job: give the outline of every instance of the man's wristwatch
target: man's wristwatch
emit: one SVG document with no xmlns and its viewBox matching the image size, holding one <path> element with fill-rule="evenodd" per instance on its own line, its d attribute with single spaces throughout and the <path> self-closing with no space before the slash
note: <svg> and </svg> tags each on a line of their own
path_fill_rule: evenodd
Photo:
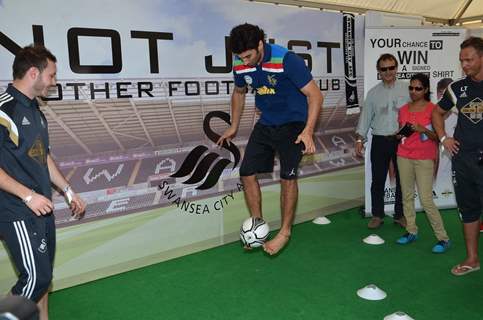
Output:
<svg viewBox="0 0 483 320">
<path fill-rule="evenodd" d="M 442 143 L 447 139 L 447 136 L 445 135 L 443 136 L 439 139 L 441 144 Z"/>
<path fill-rule="evenodd" d="M 21 200 L 26 204 L 30 203 L 32 199 L 35 192 L 34 190 L 31 190 L 31 193 L 23 199 Z"/>
<path fill-rule="evenodd" d="M 67 185 L 67 186 L 62 189 L 64 190 L 62 190 L 67 200 L 68 204 L 70 204 L 72 202 L 73 198 L 73 191 L 70 185 Z"/>
</svg>

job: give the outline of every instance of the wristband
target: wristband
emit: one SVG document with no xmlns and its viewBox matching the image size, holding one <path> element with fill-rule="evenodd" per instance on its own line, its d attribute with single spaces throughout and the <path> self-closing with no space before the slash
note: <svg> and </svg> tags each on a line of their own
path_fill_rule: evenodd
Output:
<svg viewBox="0 0 483 320">
<path fill-rule="evenodd" d="M 362 139 L 358 139 L 357 138 L 356 143 L 363 143 L 363 140 Z"/>
<path fill-rule="evenodd" d="M 445 135 L 440 138 L 440 143 L 443 143 L 447 138 L 447 136 Z"/>
<path fill-rule="evenodd" d="M 36 192 L 32 189 L 30 194 L 23 199 L 22 200 L 26 205 L 31 202 L 32 198 L 33 198 L 33 194 Z"/>
<path fill-rule="evenodd" d="M 71 185 L 67 185 L 63 190 L 63 192 L 67 200 L 68 204 L 70 204 L 72 202 L 73 198 L 73 191 L 70 186 Z"/>
</svg>

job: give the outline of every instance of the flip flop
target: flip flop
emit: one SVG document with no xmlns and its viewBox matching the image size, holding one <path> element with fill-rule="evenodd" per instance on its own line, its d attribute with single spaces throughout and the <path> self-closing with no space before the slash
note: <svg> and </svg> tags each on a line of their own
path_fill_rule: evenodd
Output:
<svg viewBox="0 0 483 320">
<path fill-rule="evenodd" d="M 480 266 L 478 266 L 472 267 L 468 265 L 461 265 L 459 264 L 457 265 L 451 269 L 451 273 L 456 276 L 462 276 L 467 274 L 473 272 L 480 270 Z"/>
</svg>

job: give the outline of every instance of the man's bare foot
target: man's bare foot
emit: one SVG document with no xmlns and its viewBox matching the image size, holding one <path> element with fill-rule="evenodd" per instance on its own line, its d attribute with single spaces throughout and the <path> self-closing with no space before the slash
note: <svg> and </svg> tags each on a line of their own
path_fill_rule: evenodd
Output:
<svg viewBox="0 0 483 320">
<path fill-rule="evenodd" d="M 280 231 L 273 239 L 267 242 L 263 245 L 264 251 L 271 255 L 275 255 L 276 254 L 286 245 L 290 238 L 290 235 L 282 234 Z"/>
<path fill-rule="evenodd" d="M 465 260 L 465 261 L 455 266 L 451 269 L 451 273 L 454 275 L 459 276 L 465 275 L 472 272 L 480 270 L 480 265 L 479 261 L 473 261 Z"/>
</svg>

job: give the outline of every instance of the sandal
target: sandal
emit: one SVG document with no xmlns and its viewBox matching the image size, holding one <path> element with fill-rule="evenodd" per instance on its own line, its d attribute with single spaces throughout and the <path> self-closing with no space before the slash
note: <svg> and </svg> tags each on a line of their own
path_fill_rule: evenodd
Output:
<svg viewBox="0 0 483 320">
<path fill-rule="evenodd" d="M 480 270 L 480 266 L 476 266 L 474 267 L 467 265 L 461 265 L 459 264 L 457 265 L 451 269 L 451 273 L 456 276 L 462 276 L 467 274 L 473 272 Z"/>
</svg>

